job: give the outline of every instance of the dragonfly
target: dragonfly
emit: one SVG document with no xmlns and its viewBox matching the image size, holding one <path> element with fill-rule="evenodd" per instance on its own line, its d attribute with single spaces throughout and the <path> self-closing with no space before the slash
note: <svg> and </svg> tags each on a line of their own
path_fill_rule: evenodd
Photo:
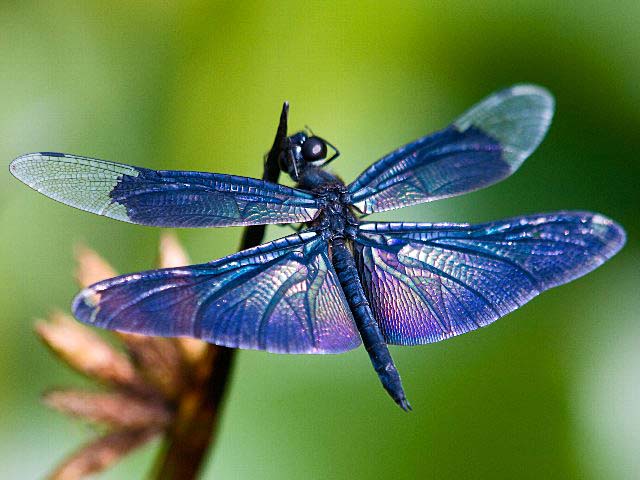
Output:
<svg viewBox="0 0 640 480">
<path fill-rule="evenodd" d="M 487 187 L 513 174 L 539 145 L 551 124 L 555 99 L 545 88 L 522 83 L 491 94 L 443 129 L 407 144 L 376 161 L 349 185 L 325 167 L 340 154 L 331 143 L 306 130 L 287 136 L 285 107 L 274 146 L 278 169 L 290 176 L 296 187 L 247 177 L 191 171 L 154 170 L 64 153 L 42 152 L 20 156 L 9 165 L 14 176 L 40 193 L 73 207 L 129 223 L 162 227 L 211 227 L 298 224 L 303 227 L 283 238 L 203 264 L 132 273 L 101 281 L 79 292 L 71 305 L 76 319 L 101 328 L 157 336 L 185 336 L 228 347 L 294 354 L 338 354 L 364 345 L 382 386 L 405 412 L 411 409 L 388 345 L 420 345 L 443 340 L 489 325 L 546 290 L 587 274 L 617 253 L 626 241 L 623 227 L 603 215 L 584 211 L 567 211 L 521 216 L 481 224 L 374 222 L 362 220 L 367 215 L 459 195 Z"/>
</svg>

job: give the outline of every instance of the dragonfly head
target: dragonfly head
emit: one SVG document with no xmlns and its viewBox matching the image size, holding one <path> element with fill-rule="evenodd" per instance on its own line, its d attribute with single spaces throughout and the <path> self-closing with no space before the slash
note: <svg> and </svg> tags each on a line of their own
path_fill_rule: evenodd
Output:
<svg viewBox="0 0 640 480">
<path fill-rule="evenodd" d="M 308 166 L 323 167 L 340 155 L 339 151 L 331 144 L 322 138 L 315 135 L 311 132 L 301 131 L 286 138 L 285 146 L 278 157 L 280 169 L 290 175 L 294 181 L 298 181 L 305 170 Z M 330 148 L 335 152 L 328 158 L 328 148 Z"/>
</svg>

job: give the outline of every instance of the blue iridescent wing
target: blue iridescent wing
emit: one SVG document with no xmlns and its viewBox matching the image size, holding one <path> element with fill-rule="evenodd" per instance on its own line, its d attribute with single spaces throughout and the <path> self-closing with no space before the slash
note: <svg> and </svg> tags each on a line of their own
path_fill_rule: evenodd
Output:
<svg viewBox="0 0 640 480">
<path fill-rule="evenodd" d="M 12 162 L 10 169 L 14 176 L 39 192 L 55 200 L 80 209 L 126 222 L 163 227 L 204 227 L 241 226 L 262 224 L 306 222 L 312 220 L 318 210 L 317 202 L 311 194 L 284 186 L 256 179 L 219 174 L 185 171 L 158 171 L 68 154 L 52 153 L 34 153 L 19 157 Z"/>
<path fill-rule="evenodd" d="M 357 347 L 361 340 L 328 255 L 328 244 L 314 231 L 293 235 L 205 264 L 135 273 L 101 281 L 81 291 L 73 302 L 73 312 L 80 321 L 103 328 L 156 336 L 187 336 L 230 347 L 264 350 L 279 353 L 340 353 Z"/>
<path fill-rule="evenodd" d="M 478 225 L 456 224 L 366 223 L 361 224 L 355 247 L 360 274 L 376 318 L 387 342 L 391 344 L 410 345 L 435 342 L 485 326 L 527 302 L 544 290 L 566 283 L 593 270 L 619 251 L 625 241 L 625 233 L 619 225 L 601 215 L 585 212 L 558 212 L 515 218 Z"/>
<path fill-rule="evenodd" d="M 359 176 L 349 187 L 353 203 L 362 213 L 368 214 L 407 206 L 453 196 L 472 191 L 494 184 L 515 172 L 542 140 L 550 124 L 554 109 L 554 98 L 543 88 L 531 85 L 517 85 L 491 95 L 472 108 L 446 129 L 419 139 L 389 154 L 375 163 Z"/>
</svg>

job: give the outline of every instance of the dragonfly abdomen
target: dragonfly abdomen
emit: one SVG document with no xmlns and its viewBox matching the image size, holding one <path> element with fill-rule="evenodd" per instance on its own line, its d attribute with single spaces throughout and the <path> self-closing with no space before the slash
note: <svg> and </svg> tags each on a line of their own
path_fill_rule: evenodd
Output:
<svg viewBox="0 0 640 480">
<path fill-rule="evenodd" d="M 361 336 L 364 345 L 370 357 L 372 363 L 384 387 L 397 404 L 406 411 L 411 409 L 404 392 L 399 374 L 377 323 L 374 317 L 360 282 L 353 256 L 347 246 L 343 237 L 337 237 L 332 240 L 333 251 L 332 262 Z"/>
</svg>

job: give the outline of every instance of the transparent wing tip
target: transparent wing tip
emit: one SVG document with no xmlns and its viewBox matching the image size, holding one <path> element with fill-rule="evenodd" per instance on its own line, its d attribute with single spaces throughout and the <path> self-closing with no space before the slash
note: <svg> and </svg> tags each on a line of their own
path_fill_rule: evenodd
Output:
<svg viewBox="0 0 640 480">
<path fill-rule="evenodd" d="M 67 156 L 65 154 L 56 152 L 36 152 L 22 155 L 14 159 L 9 165 L 10 173 L 16 178 L 27 185 L 37 190 L 38 190 L 36 183 L 40 177 L 39 172 L 42 173 L 40 166 L 49 157 L 60 158 Z"/>
<path fill-rule="evenodd" d="M 545 87 L 533 84 L 515 84 L 507 89 L 508 97 L 516 98 L 520 97 L 528 99 L 535 108 L 535 113 L 539 115 L 541 119 L 546 120 L 546 125 L 545 132 L 552 120 L 555 112 L 555 104 L 556 104 L 554 95 Z"/>
<path fill-rule="evenodd" d="M 608 247 L 607 251 L 605 253 L 605 258 L 611 258 L 622 249 L 626 242 L 626 232 L 620 224 L 609 218 L 603 215 L 595 213 L 597 214 L 592 214 L 591 220 L 591 224 L 597 227 L 601 227 L 603 230 L 602 236 Z"/>
<path fill-rule="evenodd" d="M 523 83 L 521 84 L 515 84 L 501 92 L 504 93 L 508 92 L 508 96 L 533 96 L 538 97 L 553 111 L 555 104 L 555 99 L 552 93 L 546 88 L 540 85 Z"/>
<path fill-rule="evenodd" d="M 16 178 L 24 183 L 28 184 L 28 165 L 30 160 L 34 154 L 27 154 L 18 157 L 13 160 L 9 165 L 9 169 L 11 174 Z"/>
<path fill-rule="evenodd" d="M 553 96 L 546 88 L 532 84 L 517 84 L 503 90 L 493 93 L 462 115 L 454 124 L 459 130 L 464 131 L 472 127 L 477 128 L 499 142 L 504 152 L 504 158 L 513 171 L 535 150 L 545 136 L 552 120 L 555 108 L 555 100 Z"/>
</svg>

